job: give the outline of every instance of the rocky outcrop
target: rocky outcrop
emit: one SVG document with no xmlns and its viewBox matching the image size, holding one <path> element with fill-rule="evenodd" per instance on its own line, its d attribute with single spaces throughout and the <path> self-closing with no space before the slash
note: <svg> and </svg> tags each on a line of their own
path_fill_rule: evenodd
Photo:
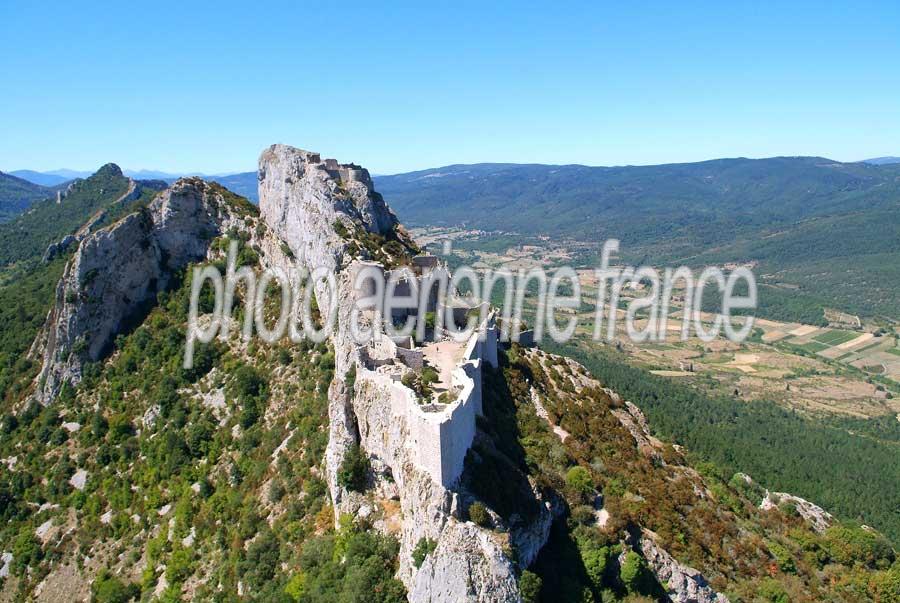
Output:
<svg viewBox="0 0 900 603">
<path fill-rule="evenodd" d="M 410 601 L 425 603 L 440 603 L 462 601 L 492 602 L 497 601 L 519 601 L 518 589 L 511 563 L 492 539 L 490 534 L 470 524 L 452 523 L 443 531 L 436 550 L 426 558 L 409 593 Z"/>
<path fill-rule="evenodd" d="M 372 195 L 370 186 L 363 182 L 345 182 L 340 180 L 339 163 L 328 161 L 334 169 L 326 171 L 326 162 L 317 154 L 284 145 L 273 145 L 261 153 L 258 167 L 260 210 L 263 220 L 278 238 L 283 240 L 299 263 L 311 272 L 322 267 L 337 274 L 338 299 L 350 299 L 351 285 L 346 269 L 351 259 L 346 240 L 335 230 L 338 224 L 351 228 L 356 223 L 370 232 L 382 232 L 398 223 L 381 198 Z M 349 304 L 343 304 L 337 308 L 338 318 L 333 337 L 335 351 L 336 377 L 329 390 L 329 443 L 326 455 L 327 476 L 334 503 L 338 506 L 346 496 L 337 485 L 337 470 L 347 450 L 359 439 L 349 392 L 343 383 L 347 370 L 359 362 L 358 352 L 349 335 Z M 327 305 L 329 298 L 325 283 L 319 283 L 315 292 L 319 305 L 326 314 L 330 310 Z"/>
<path fill-rule="evenodd" d="M 39 375 L 36 398 L 43 403 L 50 402 L 65 381 L 76 385 L 80 380 L 83 363 L 100 359 L 116 334 L 167 282 L 173 271 L 205 257 L 211 239 L 233 225 L 240 225 L 240 220 L 222 200 L 221 189 L 199 179 L 190 178 L 180 180 L 154 200 L 147 209 L 129 215 L 110 226 L 86 235 L 66 267 L 57 287 L 54 303 L 42 332 L 31 349 L 31 356 L 42 360 L 42 369 Z"/>
<path fill-rule="evenodd" d="M 821 533 L 828 529 L 834 522 L 834 517 L 829 513 L 820 507 L 802 498 L 786 493 L 766 491 L 765 497 L 760 505 L 760 509 L 767 510 L 777 508 L 781 505 L 790 505 L 794 507 L 799 515 L 817 532 Z"/>
<path fill-rule="evenodd" d="M 659 451 L 661 447 L 661 442 L 650 434 L 648 423 L 643 413 L 636 405 L 629 401 L 624 401 L 622 409 L 614 410 L 613 413 L 619 421 L 631 434 L 642 453 L 658 462 L 663 462 L 662 456 Z M 613 399 L 621 401 L 618 394 L 610 390 L 605 390 Z"/>
<path fill-rule="evenodd" d="M 385 234 L 397 227 L 397 219 L 387 206 L 381 196 L 374 191 L 367 171 L 352 164 L 342 165 L 333 160 L 322 160 L 318 154 L 283 145 L 273 145 L 261 153 L 258 172 L 260 203 L 260 210 L 264 220 L 291 248 L 295 255 L 308 265 L 314 267 L 337 268 L 345 258 L 347 247 L 343 238 L 335 231 L 335 224 L 339 222 L 351 227 L 356 223 L 372 233 Z"/>
<path fill-rule="evenodd" d="M 375 505 L 365 496 L 344 490 L 337 481 L 337 472 L 347 451 L 356 443 L 367 453 L 372 463 L 375 483 L 368 496 L 388 496 L 400 499 L 400 579 L 406 584 L 411 602 L 464 601 L 505 602 L 518 600 L 514 566 L 503 550 L 503 544 L 491 532 L 459 519 L 458 494 L 443 487 L 414 463 L 407 444 L 410 430 L 403 416 L 393 411 L 390 396 L 377 387 L 348 388 L 344 379 L 350 367 L 360 364 L 359 352 L 349 333 L 350 304 L 343 301 L 353 299 L 348 268 L 354 259 L 352 249 L 339 231 L 358 229 L 384 235 L 399 228 L 396 217 L 373 188 L 367 171 L 357 166 L 319 158 L 318 154 L 276 144 L 262 152 L 259 163 L 260 212 L 267 226 L 289 246 L 291 252 L 309 271 L 322 266 L 336 271 L 338 292 L 337 322 L 332 340 L 335 350 L 335 378 L 329 389 L 329 441 L 325 458 L 326 476 L 337 513 L 358 514 Z M 412 551 L 423 537 L 437 541 L 437 547 L 418 570 L 412 562 Z M 315 287 L 320 307 L 326 312 L 324 283 Z"/>
<path fill-rule="evenodd" d="M 67 235 L 56 243 L 51 243 L 45 252 L 42 257 L 42 262 L 47 263 L 53 260 L 58 255 L 67 251 L 76 240 L 75 235 Z"/>
<path fill-rule="evenodd" d="M 666 551 L 656 543 L 653 533 L 647 530 L 643 530 L 640 543 L 641 552 L 648 565 L 666 591 L 668 598 L 674 603 L 728 603 L 727 597 L 711 588 L 699 571 L 679 563 Z"/>
</svg>

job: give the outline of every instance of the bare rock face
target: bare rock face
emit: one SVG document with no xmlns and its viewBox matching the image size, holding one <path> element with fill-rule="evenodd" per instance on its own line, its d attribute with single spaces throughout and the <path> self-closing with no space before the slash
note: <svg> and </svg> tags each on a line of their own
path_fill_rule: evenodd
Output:
<svg viewBox="0 0 900 603">
<path fill-rule="evenodd" d="M 346 372 L 359 361 L 359 352 L 349 333 L 352 292 L 348 268 L 353 260 L 348 245 L 335 226 L 362 228 L 371 233 L 386 234 L 399 226 L 396 218 L 373 187 L 367 171 L 357 166 L 319 158 L 318 154 L 282 145 L 275 145 L 262 152 L 259 162 L 260 212 L 270 230 L 287 244 L 293 256 L 311 271 L 322 266 L 336 271 L 339 303 L 332 342 L 335 349 L 335 378 L 329 389 L 329 441 L 326 453 L 326 475 L 337 518 L 343 513 L 356 514 L 373 506 L 365 496 L 345 490 L 338 484 L 337 473 L 346 452 L 357 443 L 369 456 L 375 471 L 373 493 L 391 492 L 400 502 L 400 568 L 398 577 L 407 586 L 411 602 L 454 601 L 513 602 L 519 600 L 513 565 L 491 533 L 458 518 L 456 493 L 442 487 L 411 461 L 407 421 L 392 410 L 390 393 L 375 387 L 365 387 L 359 382 L 352 392 L 345 384 Z M 412 561 L 412 550 L 423 537 L 437 541 L 437 548 L 417 570 Z M 320 308 L 326 311 L 324 286 L 315 288 Z"/>
<path fill-rule="evenodd" d="M 789 504 L 794 506 L 801 517 L 810 524 L 815 531 L 821 533 L 826 531 L 834 522 L 834 517 L 829 513 L 817 505 L 799 497 L 786 493 L 766 491 L 766 496 L 760 505 L 760 509 L 765 510 L 776 508 L 782 504 Z"/>
<path fill-rule="evenodd" d="M 728 603 L 727 597 L 711 588 L 699 571 L 679 563 L 666 551 L 657 544 L 653 537 L 652 531 L 644 530 L 642 536 L 640 545 L 641 551 L 648 565 L 666 590 L 669 598 L 673 603 Z"/>
<path fill-rule="evenodd" d="M 334 160 L 322 160 L 318 154 L 283 145 L 273 145 L 261 153 L 258 169 L 260 208 L 264 220 L 291 248 L 295 255 L 311 267 L 337 268 L 346 250 L 342 239 L 335 231 L 334 224 L 348 219 L 358 222 L 369 232 L 384 234 L 396 227 L 398 221 L 379 194 L 374 192 L 368 171 L 352 164 L 339 164 Z"/>
<path fill-rule="evenodd" d="M 436 550 L 426 558 L 409 593 L 410 601 L 425 603 L 438 603 L 462 601 L 492 602 L 497 601 L 520 601 L 517 586 L 510 560 L 505 557 L 488 534 L 471 524 L 454 523 L 443 531 Z"/>
<path fill-rule="evenodd" d="M 342 181 L 337 161 L 327 160 L 330 170 L 317 154 L 284 145 L 273 145 L 261 153 L 258 169 L 260 205 L 261 216 L 273 233 L 287 245 L 300 264 L 311 272 L 321 267 L 336 273 L 339 299 L 350 300 L 351 288 L 348 274 L 343 269 L 349 261 L 347 244 L 335 229 L 336 225 L 349 225 L 356 219 L 370 232 L 382 232 L 382 223 L 376 220 L 365 221 L 357 207 L 366 207 L 369 215 L 385 216 L 382 221 L 392 226 L 398 223 L 381 198 L 370 195 L 370 186 Z M 343 303 L 337 310 L 338 318 L 333 337 L 335 352 L 335 379 L 329 389 L 329 442 L 326 454 L 327 478 L 335 505 L 339 505 L 346 496 L 337 485 L 337 470 L 345 454 L 358 439 L 355 416 L 344 380 L 347 370 L 359 360 L 348 331 L 350 306 Z M 315 292 L 320 307 L 328 313 L 327 302 L 330 296 L 321 282 Z"/>
<path fill-rule="evenodd" d="M 220 189 L 195 177 L 180 180 L 156 198 L 146 210 L 131 214 L 112 225 L 85 236 L 57 286 L 55 303 L 49 314 L 44 329 L 32 347 L 31 355 L 43 359 L 35 397 L 45 405 L 58 393 L 63 383 L 78 384 L 83 363 L 99 359 L 128 319 L 136 314 L 167 282 L 174 270 L 205 257 L 210 240 L 239 220 L 221 199 Z"/>
</svg>

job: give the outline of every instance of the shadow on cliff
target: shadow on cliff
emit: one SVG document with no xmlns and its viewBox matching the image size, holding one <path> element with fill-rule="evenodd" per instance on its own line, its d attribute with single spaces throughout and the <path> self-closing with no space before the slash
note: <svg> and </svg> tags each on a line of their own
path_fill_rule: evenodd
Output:
<svg viewBox="0 0 900 603">
<path fill-rule="evenodd" d="M 511 528 L 522 527 L 538 518 L 542 510 L 542 503 L 535 494 L 528 479 L 529 471 L 525 451 L 519 442 L 521 434 L 518 426 L 514 398 L 502 369 L 506 364 L 505 356 L 500 354 L 501 369 L 495 369 L 485 363 L 483 370 L 483 417 L 478 417 L 475 441 L 467 456 L 461 482 L 464 490 L 468 491 L 501 517 Z M 549 490 L 540 494 L 555 497 Z"/>
</svg>

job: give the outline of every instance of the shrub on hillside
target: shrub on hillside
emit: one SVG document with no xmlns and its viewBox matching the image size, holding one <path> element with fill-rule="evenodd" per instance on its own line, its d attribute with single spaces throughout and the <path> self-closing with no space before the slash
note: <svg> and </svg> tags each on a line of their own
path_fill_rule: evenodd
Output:
<svg viewBox="0 0 900 603">
<path fill-rule="evenodd" d="M 412 557 L 416 568 L 420 568 L 425 558 L 435 550 L 437 545 L 437 542 L 431 539 L 423 537 L 417 543 L 412 553 Z"/>
<path fill-rule="evenodd" d="M 479 502 L 473 502 L 468 509 L 468 515 L 470 520 L 482 527 L 491 527 L 491 518 L 485 506 Z"/>
<path fill-rule="evenodd" d="M 540 577 L 527 570 L 522 573 L 519 582 L 519 587 L 520 593 L 523 603 L 541 603 L 540 593 L 542 586 L 542 581 Z"/>
<path fill-rule="evenodd" d="M 900 561 L 889 570 L 875 574 L 870 580 L 869 585 L 869 589 L 873 599 L 881 603 L 900 603 Z"/>
<path fill-rule="evenodd" d="M 369 472 L 371 467 L 367 456 L 358 445 L 354 445 L 346 454 L 340 467 L 338 473 L 338 482 L 340 486 L 352 491 L 361 492 L 365 490 Z"/>
<path fill-rule="evenodd" d="M 656 594 L 660 588 L 654 576 L 647 566 L 643 558 L 633 551 L 629 551 L 622 562 L 620 569 L 620 577 L 623 584 L 630 594 L 635 594 L 648 596 Z"/>
<path fill-rule="evenodd" d="M 884 537 L 877 533 L 861 527 L 846 525 L 834 525 L 825 532 L 825 548 L 832 560 L 845 565 L 852 565 L 856 563 L 871 567 L 887 568 L 894 560 L 895 556 L 890 544 Z"/>
<path fill-rule="evenodd" d="M 105 569 L 102 570 L 94 581 L 91 587 L 93 603 L 125 603 L 139 598 L 141 593 L 139 585 L 134 583 L 125 583 Z"/>
<path fill-rule="evenodd" d="M 398 543 L 394 538 L 371 531 L 361 531 L 358 526 L 341 521 L 341 527 L 336 534 L 311 538 L 304 543 L 300 557 L 300 571 L 290 578 L 284 590 L 293 600 L 313 603 L 343 601 L 365 601 L 369 603 L 405 603 L 407 599 L 404 585 L 394 578 L 397 568 Z"/>
<path fill-rule="evenodd" d="M 580 466 L 575 466 L 568 470 L 565 477 L 566 484 L 572 495 L 585 502 L 589 501 L 594 493 L 594 486 L 593 481 L 588 470 Z"/>
<path fill-rule="evenodd" d="M 757 592 L 757 600 L 772 603 L 790 603 L 791 599 L 783 585 L 773 578 L 766 578 L 761 582 Z"/>
</svg>

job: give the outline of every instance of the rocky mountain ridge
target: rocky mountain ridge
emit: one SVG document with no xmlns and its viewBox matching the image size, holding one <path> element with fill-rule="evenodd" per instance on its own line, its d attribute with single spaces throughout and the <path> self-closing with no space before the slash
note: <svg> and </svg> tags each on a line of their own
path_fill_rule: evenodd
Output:
<svg viewBox="0 0 900 603">
<path fill-rule="evenodd" d="M 43 361 L 37 397 L 43 403 L 49 403 L 65 382 L 74 387 L 81 381 L 81 365 L 86 361 L 97 361 L 104 355 L 112 338 L 123 329 L 124 322 L 165 287 L 171 274 L 189 263 L 205 258 L 211 240 L 226 230 L 239 225 L 242 217 L 222 200 L 222 191 L 198 179 L 182 179 L 157 197 L 146 210 L 131 214 L 107 228 L 91 233 L 90 221 L 75 238 L 81 241 L 57 288 L 55 304 L 47 320 L 44 331 L 33 346 L 30 355 Z M 125 195 L 133 193 L 133 185 Z"/>
<path fill-rule="evenodd" d="M 360 363 L 357 347 L 349 336 L 350 304 L 340 304 L 333 343 L 335 350 L 335 379 L 329 389 L 329 439 L 325 462 L 332 500 L 339 512 L 356 515 L 382 498 L 399 500 L 402 515 L 400 579 L 406 584 L 412 601 L 441 601 L 465 599 L 473 596 L 480 601 L 508 601 L 516 599 L 515 569 L 496 540 L 472 524 L 460 521 L 456 495 L 440 486 L 411 462 L 403 444 L 406 426 L 393 415 L 384 393 L 373 389 L 352 394 L 346 384 L 347 371 Z M 349 219 L 372 233 L 385 235 L 399 226 L 396 218 L 373 188 L 368 173 L 355 167 L 322 162 L 318 155 L 276 144 L 260 156 L 260 215 L 311 271 L 321 265 L 331 269 L 341 268 L 348 257 L 348 243 L 335 231 L 334 223 Z M 384 496 L 362 497 L 341 487 L 337 475 L 342 462 L 354 445 L 377 455 L 373 459 L 375 490 Z M 415 545 L 425 537 L 438 543 L 418 572 L 409 561 Z M 339 300 L 353 300 L 349 272 L 338 272 Z"/>
</svg>

